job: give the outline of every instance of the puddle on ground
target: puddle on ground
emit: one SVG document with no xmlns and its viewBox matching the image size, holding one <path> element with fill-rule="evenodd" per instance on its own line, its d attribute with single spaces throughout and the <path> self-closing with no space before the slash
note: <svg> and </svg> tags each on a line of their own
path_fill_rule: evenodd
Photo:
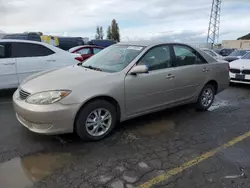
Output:
<svg viewBox="0 0 250 188">
<path fill-rule="evenodd" d="M 20 158 L 15 158 L 9 161 L 0 164 L 0 187 L 3 188 L 25 188 L 25 187 L 33 185 L 34 183 L 39 181 L 43 179 L 51 174 L 56 170 L 60 168 L 69 163 L 71 158 L 71 154 L 67 153 L 60 153 L 56 154 L 42 154 L 27 156 Z"/>
<path fill-rule="evenodd" d="M 156 120 L 139 127 L 137 128 L 139 129 L 135 130 L 144 135 L 152 135 L 167 131 L 173 130 L 175 126 L 175 124 L 173 120 L 162 119 L 160 120 Z"/>
<path fill-rule="evenodd" d="M 211 111 L 213 111 L 223 107 L 229 106 L 230 105 L 229 101 L 225 100 L 221 100 L 219 101 L 215 101 L 212 105 L 208 110 Z"/>
</svg>

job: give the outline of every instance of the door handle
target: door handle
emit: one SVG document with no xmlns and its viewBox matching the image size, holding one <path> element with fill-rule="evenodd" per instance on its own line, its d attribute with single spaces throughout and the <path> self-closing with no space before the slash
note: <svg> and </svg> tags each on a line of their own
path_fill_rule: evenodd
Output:
<svg viewBox="0 0 250 188">
<path fill-rule="evenodd" d="M 206 68 L 204 68 L 203 67 L 202 72 L 208 72 L 210 70 Z"/>
<path fill-rule="evenodd" d="M 3 63 L 3 65 L 12 65 L 16 64 L 12 62 L 10 63 Z"/>
<path fill-rule="evenodd" d="M 47 60 L 47 62 L 55 62 L 57 60 Z"/>
<path fill-rule="evenodd" d="M 164 78 L 168 79 L 172 79 L 176 77 L 175 76 L 171 74 L 169 74 Z"/>
</svg>

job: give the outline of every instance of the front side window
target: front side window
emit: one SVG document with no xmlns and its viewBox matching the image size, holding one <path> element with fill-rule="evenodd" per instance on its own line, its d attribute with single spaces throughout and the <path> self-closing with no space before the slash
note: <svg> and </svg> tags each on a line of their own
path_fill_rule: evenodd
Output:
<svg viewBox="0 0 250 188">
<path fill-rule="evenodd" d="M 106 48 L 102 50 L 98 53 L 92 57 L 86 60 L 82 66 L 84 67 L 91 68 L 95 68 L 95 70 L 100 70 L 106 72 L 118 72 L 122 70 L 126 67 L 141 53 L 144 48 L 145 47 L 140 46 L 120 45 L 113 45 L 111 46 Z"/>
<path fill-rule="evenodd" d="M 163 46 L 161 46 L 155 47 L 151 49 L 145 54 L 141 60 L 140 59 L 139 65 L 146 65 L 149 69 L 149 71 L 161 69 L 165 69 L 166 68 L 172 67 L 172 63 L 171 59 L 170 50 L 169 46 L 165 45 Z"/>
<path fill-rule="evenodd" d="M 90 48 L 85 48 L 81 49 L 75 52 L 78 53 L 82 55 L 91 54 L 91 52 Z"/>
<path fill-rule="evenodd" d="M 176 66 L 184 66 L 197 64 L 201 64 L 206 63 L 205 61 L 200 58 L 196 51 L 186 46 L 176 45 L 174 45 L 173 48 L 174 48 L 174 52 L 176 57 Z"/>
<path fill-rule="evenodd" d="M 48 48 L 42 45 L 37 44 L 25 43 L 12 43 L 12 54 L 11 52 L 12 57 L 18 58 L 23 57 L 34 57 L 47 56 L 52 54 L 56 52 L 54 52 Z"/>
</svg>

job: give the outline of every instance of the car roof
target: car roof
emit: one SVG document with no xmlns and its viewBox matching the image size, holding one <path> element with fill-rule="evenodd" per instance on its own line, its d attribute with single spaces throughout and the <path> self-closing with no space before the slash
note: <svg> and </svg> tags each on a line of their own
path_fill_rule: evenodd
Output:
<svg viewBox="0 0 250 188">
<path fill-rule="evenodd" d="M 120 42 L 116 44 L 113 45 L 129 45 L 142 46 L 146 47 L 159 45 L 166 44 L 177 44 L 186 45 L 191 47 L 195 47 L 193 46 L 185 43 L 175 42 L 168 42 L 156 41 L 148 40 L 145 40 L 141 41 L 134 41 Z"/>
<path fill-rule="evenodd" d="M 0 39 L 0 42 L 17 42 L 28 43 L 41 44 L 42 42 L 30 40 L 26 40 L 16 39 Z"/>
</svg>

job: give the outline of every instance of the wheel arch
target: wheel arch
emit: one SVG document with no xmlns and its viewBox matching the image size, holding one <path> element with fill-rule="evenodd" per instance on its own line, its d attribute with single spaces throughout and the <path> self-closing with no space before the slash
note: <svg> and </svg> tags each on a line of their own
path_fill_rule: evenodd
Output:
<svg viewBox="0 0 250 188">
<path fill-rule="evenodd" d="M 87 100 L 83 103 L 81 105 L 76 114 L 74 118 L 74 132 L 75 130 L 75 126 L 77 117 L 78 117 L 80 112 L 84 107 L 86 105 L 96 100 L 104 100 L 112 104 L 116 108 L 117 116 L 117 120 L 119 123 L 121 116 L 121 109 L 119 104 L 117 100 L 110 96 L 104 95 L 100 95 L 102 96 L 96 96 Z"/>
<path fill-rule="evenodd" d="M 214 86 L 215 90 L 215 94 L 217 94 L 218 90 L 218 82 L 214 80 L 212 80 L 208 81 L 205 85 L 205 86 L 210 84 L 210 85 Z"/>
</svg>

